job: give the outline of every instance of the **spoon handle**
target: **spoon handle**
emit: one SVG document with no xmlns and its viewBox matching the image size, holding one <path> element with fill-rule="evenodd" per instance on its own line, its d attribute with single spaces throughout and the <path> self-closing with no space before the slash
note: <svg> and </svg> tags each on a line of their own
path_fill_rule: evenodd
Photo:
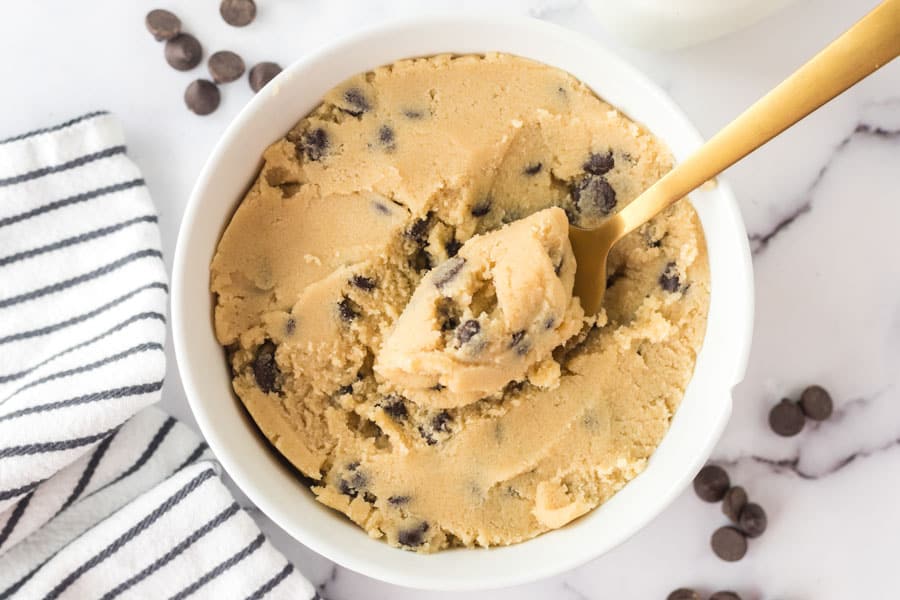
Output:
<svg viewBox="0 0 900 600">
<path fill-rule="evenodd" d="M 685 161 L 681 163 L 618 213 L 620 226 L 616 228 L 617 239 L 632 231 L 670 205 L 773 138 L 861 80 L 900 55 L 900 0 L 886 0 L 720 131 Z"/>
</svg>

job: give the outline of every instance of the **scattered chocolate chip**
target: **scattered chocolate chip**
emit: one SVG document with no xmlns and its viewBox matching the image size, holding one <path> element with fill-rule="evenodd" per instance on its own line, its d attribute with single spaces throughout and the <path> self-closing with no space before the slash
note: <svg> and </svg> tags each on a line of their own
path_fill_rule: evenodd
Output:
<svg viewBox="0 0 900 600">
<path fill-rule="evenodd" d="M 454 238 L 453 238 L 445 243 L 445 249 L 449 257 L 455 257 L 463 244 Z"/>
<path fill-rule="evenodd" d="M 214 82 L 219 83 L 226 83 L 234 81 L 240 78 L 243 74 L 245 70 L 245 65 L 243 59 L 237 54 L 231 51 L 225 50 L 214 52 L 209 58 L 207 65 L 211 76 Z"/>
<path fill-rule="evenodd" d="M 553 316 L 546 318 L 544 325 L 546 330 L 547 329 L 551 329 L 555 326 L 556 322 L 555 318 Z"/>
<path fill-rule="evenodd" d="M 693 481 L 693 486 L 696 493 L 702 500 L 709 502 L 717 502 L 723 499 L 730 486 L 730 482 L 727 472 L 719 466 L 713 465 L 707 465 L 701 469 Z"/>
<path fill-rule="evenodd" d="M 446 411 L 442 411 L 435 415 L 432 420 L 431 425 L 434 431 L 445 432 L 449 432 L 448 424 L 453 420 L 451 415 Z"/>
<path fill-rule="evenodd" d="M 258 92 L 276 76 L 280 73 L 282 69 L 277 63 L 271 62 L 260 62 L 250 69 L 248 76 L 249 85 L 254 92 Z"/>
<path fill-rule="evenodd" d="M 466 263 L 465 259 L 461 257 L 456 257 L 446 261 L 435 270 L 434 274 L 433 283 L 438 289 L 442 289 L 446 285 L 455 279 Z"/>
<path fill-rule="evenodd" d="M 396 148 L 394 129 L 387 125 L 383 125 L 379 130 L 378 136 L 379 144 L 388 150 L 392 150 Z"/>
<path fill-rule="evenodd" d="M 578 210 L 583 214 L 590 216 L 608 216 L 615 207 L 617 202 L 615 191 L 604 177 L 590 174 L 580 179 L 571 190 L 572 197 Z"/>
<path fill-rule="evenodd" d="M 258 387 L 265 393 L 280 392 L 280 384 L 279 380 L 281 374 L 275 358 L 276 346 L 272 341 L 267 340 L 257 348 L 256 354 L 253 363 L 253 372 Z"/>
<path fill-rule="evenodd" d="M 740 515 L 747 503 L 748 499 L 747 494 L 744 488 L 740 486 L 734 486 L 729 489 L 723 498 L 722 509 L 723 514 L 734 523 L 738 524 Z"/>
<path fill-rule="evenodd" d="M 541 171 L 543 166 L 541 162 L 538 162 L 533 164 L 527 165 L 523 170 L 524 175 L 533 176 Z"/>
<path fill-rule="evenodd" d="M 817 385 L 813 385 L 806 388 L 801 395 L 799 404 L 804 414 L 809 418 L 818 421 L 824 420 L 831 416 L 833 409 L 833 403 L 830 394 L 823 388 Z"/>
<path fill-rule="evenodd" d="M 670 593 L 667 597 L 667 600 L 701 600 L 700 595 L 695 591 L 691 589 L 685 588 L 679 588 Z"/>
<path fill-rule="evenodd" d="M 202 58 L 202 48 L 199 42 L 194 36 L 185 33 L 181 33 L 167 40 L 164 51 L 165 58 L 169 65 L 177 70 L 184 71 L 192 69 L 198 65 Z"/>
<path fill-rule="evenodd" d="M 467 343 L 476 335 L 480 332 L 480 324 L 477 320 L 471 319 L 465 322 L 456 329 L 456 339 L 459 345 Z"/>
<path fill-rule="evenodd" d="M 421 111 L 415 110 L 404 110 L 403 115 L 407 118 L 413 120 L 418 120 L 423 118 L 425 114 Z"/>
<path fill-rule="evenodd" d="M 361 90 L 358 88 L 354 87 L 346 90 L 343 95 L 343 100 L 352 108 L 343 108 L 341 109 L 353 116 L 358 117 L 367 112 L 371 109 L 371 106 Z"/>
<path fill-rule="evenodd" d="M 718 529 L 714 532 L 711 538 L 711 546 L 714 553 L 721 559 L 729 562 L 733 562 L 741 559 L 746 554 L 747 548 L 747 538 L 742 532 L 735 528 L 730 526 L 726 526 Z"/>
<path fill-rule="evenodd" d="M 420 425 L 417 429 L 421 437 L 425 440 L 427 445 L 431 446 L 432 445 L 436 445 L 437 441 L 424 427 Z"/>
<path fill-rule="evenodd" d="M 225 22 L 235 27 L 243 27 L 251 23 L 254 19 L 256 15 L 256 6 L 254 0 L 222 0 L 220 7 L 220 14 Z"/>
<path fill-rule="evenodd" d="M 583 164 L 582 168 L 588 173 L 596 175 L 603 175 L 613 169 L 615 164 L 612 151 L 610 150 L 605 154 L 595 153 L 591 153 L 587 161 Z"/>
<path fill-rule="evenodd" d="M 525 383 L 524 379 L 519 381 L 512 381 L 506 385 L 504 389 L 504 393 L 512 393 L 520 391 L 525 387 Z"/>
<path fill-rule="evenodd" d="M 338 304 L 338 309 L 340 317 L 343 321 L 350 322 L 360 315 L 356 306 L 346 295 Z"/>
<path fill-rule="evenodd" d="M 372 204 L 377 212 L 386 215 L 391 215 L 392 213 L 390 209 L 384 204 L 380 202 L 374 201 L 373 200 Z"/>
<path fill-rule="evenodd" d="M 285 335 L 290 336 L 295 332 L 296 328 L 296 320 L 292 317 L 290 317 L 286 320 L 284 329 L 285 331 Z"/>
<path fill-rule="evenodd" d="M 786 398 L 784 398 L 770 410 L 768 420 L 771 428 L 776 434 L 787 437 L 796 435 L 803 429 L 805 422 L 805 417 L 802 410 L 799 405 Z"/>
<path fill-rule="evenodd" d="M 763 534 L 767 526 L 767 517 L 764 510 L 759 504 L 753 503 L 748 503 L 740 513 L 738 525 L 747 537 L 754 538 L 758 537 Z"/>
<path fill-rule="evenodd" d="M 471 210 L 471 215 L 477 217 L 481 217 L 487 215 L 490 211 L 492 207 L 492 198 L 488 198 L 476 204 Z"/>
<path fill-rule="evenodd" d="M 526 333 L 524 330 L 520 330 L 513 333 L 511 337 L 511 342 L 509 347 L 516 349 L 517 354 L 522 355 L 526 354 L 530 348 L 530 345 L 525 340 Z"/>
<path fill-rule="evenodd" d="M 740 596 L 736 593 L 732 591 L 718 591 L 710 596 L 709 600 L 741 600 Z"/>
<path fill-rule="evenodd" d="M 353 388 L 352 384 L 342 385 L 337 391 L 337 395 L 345 395 L 352 394 L 353 392 Z"/>
<path fill-rule="evenodd" d="M 408 409 L 406 405 L 405 400 L 402 396 L 392 394 L 387 398 L 385 403 L 380 406 L 385 413 L 395 420 L 400 421 L 405 420 L 408 416 Z"/>
<path fill-rule="evenodd" d="M 427 522 L 424 522 L 412 528 L 399 531 L 398 534 L 398 541 L 401 545 L 409 547 L 417 547 L 422 545 L 425 540 L 424 535 L 429 530 L 429 526 Z"/>
<path fill-rule="evenodd" d="M 673 262 L 668 262 L 658 279 L 658 283 L 663 290 L 673 293 L 677 291 L 680 287 L 680 280 L 676 264 Z"/>
<path fill-rule="evenodd" d="M 363 493 L 363 498 L 368 504 L 373 504 L 377 501 L 377 497 L 373 494 L 367 491 Z"/>
<path fill-rule="evenodd" d="M 306 132 L 301 137 L 300 144 L 296 147 L 298 156 L 305 156 L 306 159 L 312 161 L 318 161 L 324 156 L 328 149 L 330 144 L 329 137 L 326 131 L 320 127 Z"/>
<path fill-rule="evenodd" d="M 409 503 L 410 499 L 410 496 L 402 495 L 396 495 L 388 497 L 388 503 L 394 506 L 401 506 Z"/>
<path fill-rule="evenodd" d="M 422 273 L 431 269 L 433 264 L 429 254 L 424 247 L 419 247 L 414 253 L 409 262 L 410 266 L 418 273 Z"/>
<path fill-rule="evenodd" d="M 217 86 L 208 80 L 198 79 L 189 84 L 184 95 L 184 100 L 187 107 L 193 112 L 198 115 L 204 116 L 214 112 L 219 105 L 220 101 L 220 93 Z"/>
<path fill-rule="evenodd" d="M 352 285 L 365 291 L 371 291 L 376 287 L 376 283 L 374 279 L 360 275 L 354 275 L 351 280 Z"/>
<path fill-rule="evenodd" d="M 461 312 L 455 303 L 449 298 L 443 297 L 438 300 L 436 307 L 436 315 L 441 324 L 441 331 L 448 331 L 456 329 L 459 325 L 459 320 L 461 316 Z"/>
<path fill-rule="evenodd" d="M 161 9 L 155 9 L 147 13 L 145 20 L 146 27 L 157 41 L 169 40 L 180 33 L 181 24 L 180 20 L 176 15 L 169 11 Z"/>
<path fill-rule="evenodd" d="M 421 243 L 425 242 L 431 221 L 432 214 L 430 212 L 425 216 L 418 219 L 406 230 L 405 235 L 408 238 Z"/>
<path fill-rule="evenodd" d="M 432 386 L 431 390 L 440 392 L 441 391 L 442 391 L 447 388 L 443 385 L 444 384 L 438 383 L 433 386 Z"/>
<path fill-rule="evenodd" d="M 347 465 L 347 473 L 346 477 L 341 477 L 338 482 L 338 487 L 341 493 L 354 498 L 359 494 L 368 483 L 367 477 L 362 472 L 358 471 L 359 463 L 355 462 Z"/>
</svg>

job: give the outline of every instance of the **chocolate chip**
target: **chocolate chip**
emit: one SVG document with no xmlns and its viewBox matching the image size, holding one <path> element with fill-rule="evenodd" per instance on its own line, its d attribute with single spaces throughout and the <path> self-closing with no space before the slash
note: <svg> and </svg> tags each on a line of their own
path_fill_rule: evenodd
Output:
<svg viewBox="0 0 900 600">
<path fill-rule="evenodd" d="M 673 262 L 669 262 L 664 269 L 658 278 L 658 282 L 661 288 L 666 291 L 672 293 L 676 292 L 680 287 L 680 280 L 676 264 Z"/>
<path fill-rule="evenodd" d="M 541 171 L 543 166 L 541 162 L 538 162 L 533 164 L 528 165 L 523 169 L 523 173 L 528 176 L 533 176 Z"/>
<path fill-rule="evenodd" d="M 746 554 L 747 548 L 747 538 L 742 532 L 733 527 L 727 526 L 718 529 L 714 532 L 711 538 L 711 546 L 714 553 L 721 559 L 729 562 L 733 562 L 741 559 Z"/>
<path fill-rule="evenodd" d="M 227 24 L 237 27 L 243 27 L 251 23 L 254 19 L 256 15 L 256 6 L 254 0 L 222 0 L 220 7 L 220 14 Z"/>
<path fill-rule="evenodd" d="M 368 479 L 362 472 L 358 471 L 359 463 L 355 462 L 348 465 L 346 477 L 341 477 L 338 482 L 338 487 L 341 493 L 354 498 L 359 494 L 368 483 Z"/>
<path fill-rule="evenodd" d="M 285 331 L 285 335 L 290 336 L 295 332 L 296 328 L 296 321 L 292 316 L 286 320 L 284 329 Z"/>
<path fill-rule="evenodd" d="M 453 420 L 451 415 L 446 411 L 442 411 L 434 416 L 431 423 L 432 429 L 439 432 L 449 432 L 448 424 Z"/>
<path fill-rule="evenodd" d="M 435 270 L 433 280 L 434 284 L 438 289 L 442 289 L 446 285 L 455 279 L 466 263 L 465 259 L 461 257 L 455 257 L 445 262 Z"/>
<path fill-rule="evenodd" d="M 193 112 L 198 115 L 204 116 L 214 112 L 219 105 L 220 101 L 220 93 L 217 86 L 208 80 L 198 79 L 189 84 L 184 95 L 184 100 L 187 107 Z"/>
<path fill-rule="evenodd" d="M 728 490 L 723 499 L 722 508 L 722 513 L 734 523 L 738 523 L 741 512 L 747 503 L 748 499 L 747 494 L 743 487 L 739 486 L 734 486 Z"/>
<path fill-rule="evenodd" d="M 590 174 L 581 179 L 571 190 L 572 197 L 580 213 L 589 216 L 608 216 L 615 207 L 617 202 L 615 191 L 604 177 Z"/>
<path fill-rule="evenodd" d="M 353 393 L 353 389 L 352 384 L 342 385 L 337 391 L 337 395 L 346 395 L 351 394 Z"/>
<path fill-rule="evenodd" d="M 718 591 L 710 596 L 709 600 L 741 600 L 740 596 L 736 593 L 732 591 Z"/>
<path fill-rule="evenodd" d="M 354 116 L 358 117 L 371 109 L 371 106 L 361 90 L 358 88 L 353 87 L 346 90 L 343 95 L 343 100 L 352 108 L 341 108 L 346 112 Z"/>
<path fill-rule="evenodd" d="M 447 388 L 443 385 L 444 384 L 438 383 L 431 387 L 431 390 L 440 392 L 441 391 L 442 391 Z"/>
<path fill-rule="evenodd" d="M 610 149 L 606 154 L 592 153 L 582 167 L 585 172 L 597 175 L 603 175 L 613 169 L 615 164 L 612 151 Z"/>
<path fill-rule="evenodd" d="M 818 421 L 824 420 L 831 416 L 833 409 L 833 403 L 830 395 L 823 387 L 814 385 L 806 388 L 802 393 L 800 400 L 800 406 L 804 414 L 809 418 Z"/>
<path fill-rule="evenodd" d="M 368 504 L 373 504 L 377 501 L 377 497 L 373 494 L 367 491 L 363 493 L 363 498 Z"/>
<path fill-rule="evenodd" d="M 786 398 L 784 398 L 770 410 L 768 420 L 771 428 L 776 434 L 787 437 L 796 435 L 803 429 L 805 422 L 805 417 L 802 410 L 799 405 Z"/>
<path fill-rule="evenodd" d="M 696 493 L 701 499 L 710 502 L 717 502 L 723 499 L 730 486 L 730 482 L 727 472 L 719 466 L 713 465 L 707 465 L 701 469 L 694 479 L 693 486 Z"/>
<path fill-rule="evenodd" d="M 402 495 L 396 495 L 388 497 L 388 503 L 394 506 L 401 506 L 409 503 L 410 499 L 410 496 Z"/>
<path fill-rule="evenodd" d="M 155 9 L 146 14 L 145 23 L 148 30 L 157 41 L 169 40 L 180 33 L 181 23 L 179 18 L 171 12 L 163 9 Z"/>
<path fill-rule="evenodd" d="M 346 322 L 350 322 L 359 316 L 359 312 L 356 306 L 346 295 L 338 304 L 338 311 L 341 319 Z"/>
<path fill-rule="evenodd" d="M 441 324 L 441 330 L 446 331 L 455 330 L 458 326 L 461 313 L 458 307 L 450 298 L 441 297 L 436 304 L 436 315 Z"/>
<path fill-rule="evenodd" d="M 279 381 L 281 374 L 275 358 L 276 346 L 271 340 L 267 340 L 258 347 L 256 353 L 253 363 L 253 372 L 258 387 L 265 393 L 280 392 L 280 383 Z"/>
<path fill-rule="evenodd" d="M 453 238 L 445 243 L 445 249 L 449 257 L 455 257 L 463 244 L 454 238 Z"/>
<path fill-rule="evenodd" d="M 421 437 L 425 440 L 427 445 L 431 446 L 432 445 L 436 445 L 437 441 L 424 427 L 420 425 L 417 429 Z"/>
<path fill-rule="evenodd" d="M 258 92 L 276 76 L 280 73 L 282 69 L 277 63 L 271 62 L 260 62 L 250 69 L 248 76 L 249 85 L 254 92 Z"/>
<path fill-rule="evenodd" d="M 679 588 L 670 593 L 667 597 L 667 600 L 701 600 L 700 595 L 695 591 L 691 589 L 685 588 Z"/>
<path fill-rule="evenodd" d="M 401 545 L 409 547 L 417 547 L 422 545 L 425 540 L 424 535 L 429 530 L 429 526 L 427 522 L 422 522 L 422 523 L 412 528 L 402 530 L 398 532 L 398 541 Z"/>
<path fill-rule="evenodd" d="M 515 348 L 518 354 L 521 355 L 525 355 L 530 347 L 525 341 L 526 332 L 523 330 L 513 332 L 511 339 L 510 348 Z"/>
<path fill-rule="evenodd" d="M 553 316 L 546 318 L 544 325 L 546 330 L 547 329 L 551 329 L 555 326 L 556 322 L 555 318 Z"/>
<path fill-rule="evenodd" d="M 471 319 L 465 322 L 456 329 L 456 340 L 460 345 L 468 342 L 476 335 L 480 332 L 480 324 L 477 320 Z"/>
<path fill-rule="evenodd" d="M 476 204 L 471 210 L 471 215 L 477 217 L 481 217 L 487 215 L 490 211 L 492 207 L 492 198 L 488 198 Z"/>
<path fill-rule="evenodd" d="M 240 78 L 243 74 L 245 70 L 245 65 L 243 59 L 237 54 L 231 51 L 225 50 L 214 52 L 209 58 L 207 65 L 213 80 L 217 83 L 226 83 L 234 81 Z"/>
<path fill-rule="evenodd" d="M 354 275 L 351 280 L 352 285 L 363 290 L 368 291 L 373 290 L 376 286 L 375 280 L 368 277 L 363 276 L 359 275 Z"/>
<path fill-rule="evenodd" d="M 418 273 L 422 273 L 431 269 L 433 264 L 429 254 L 423 247 L 419 247 L 414 253 L 409 262 L 410 266 Z"/>
<path fill-rule="evenodd" d="M 189 70 L 197 66 L 200 62 L 202 58 L 202 48 L 199 42 L 194 36 L 184 33 L 180 33 L 167 41 L 165 46 L 164 53 L 165 58 L 169 65 L 178 70 L 183 71 Z"/>
<path fill-rule="evenodd" d="M 400 421 L 405 420 L 408 416 L 408 409 L 406 405 L 405 400 L 402 396 L 392 394 L 387 398 L 385 403 L 380 406 L 385 413 L 395 420 Z"/>
<path fill-rule="evenodd" d="M 325 155 L 330 145 L 329 137 L 326 131 L 320 127 L 306 132 L 302 135 L 300 143 L 297 147 L 298 158 L 302 154 L 307 160 L 314 161 L 318 161 Z"/>
<path fill-rule="evenodd" d="M 406 230 L 405 235 L 408 238 L 416 241 L 422 244 L 426 240 L 432 216 L 429 212 L 427 215 L 413 222 L 413 224 Z"/>
<path fill-rule="evenodd" d="M 394 150 L 396 147 L 394 129 L 387 125 L 383 125 L 379 130 L 378 136 L 379 144 L 389 150 Z"/>
<path fill-rule="evenodd" d="M 403 115 L 407 118 L 413 120 L 418 120 L 423 118 L 425 114 L 421 111 L 415 110 L 404 110 Z"/>
<path fill-rule="evenodd" d="M 742 531 L 750 538 L 756 538 L 763 534 L 767 526 L 767 516 L 761 506 L 755 503 L 748 503 L 740 513 L 738 524 Z"/>
</svg>

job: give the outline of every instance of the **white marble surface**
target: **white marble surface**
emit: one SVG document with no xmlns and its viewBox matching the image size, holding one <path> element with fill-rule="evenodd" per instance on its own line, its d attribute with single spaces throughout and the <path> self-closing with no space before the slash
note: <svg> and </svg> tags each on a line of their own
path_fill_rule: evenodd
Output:
<svg viewBox="0 0 900 600">
<path fill-rule="evenodd" d="M 900 365 L 900 259 L 896 232 L 900 217 L 900 65 L 897 61 L 726 174 L 736 191 L 754 246 L 758 296 L 755 337 L 747 379 L 736 391 L 734 416 L 713 457 L 729 464 L 732 477 L 769 511 L 770 528 L 740 563 L 725 564 L 708 551 L 708 535 L 724 521 L 716 507 L 699 502 L 689 490 L 636 537 L 602 558 L 551 579 L 511 589 L 460 595 L 468 598 L 529 599 L 663 598 L 674 586 L 691 585 L 707 592 L 730 587 L 750 599 L 838 600 L 900 597 Z M 106 0 L 91 2 L 46 0 L 4 3 L 0 27 L 0 138 L 103 106 L 117 113 L 125 125 L 130 153 L 141 166 L 161 214 L 164 248 L 171 262 L 180 217 L 192 184 L 215 140 L 251 94 L 244 81 L 224 86 L 221 109 L 207 119 L 193 116 L 182 107 L 182 89 L 203 71 L 176 73 L 163 62 L 162 49 L 143 28 L 143 14 L 158 5 L 175 9 L 208 50 L 230 47 L 252 62 L 270 59 L 285 64 L 317 45 L 381 19 L 412 14 L 426 4 L 412 0 L 261 0 L 258 21 L 242 31 L 227 27 L 218 17 L 216 0 Z M 662 54 L 623 48 L 610 41 L 583 2 L 564 0 L 440 0 L 427 3 L 432 8 L 530 14 L 586 33 L 610 45 L 649 74 L 674 97 L 705 135 L 714 131 L 876 3 L 872 0 L 801 0 L 785 12 L 730 37 L 687 50 Z M 449 598 L 454 595 L 400 589 L 335 567 L 259 518 L 277 543 L 330 599 Z M 766 427 L 766 414 L 773 402 L 811 382 L 820 382 L 833 391 L 839 410 L 833 419 L 792 439 L 777 438 Z M 163 406 L 187 422 L 193 423 L 173 362 L 164 392 Z"/>
</svg>

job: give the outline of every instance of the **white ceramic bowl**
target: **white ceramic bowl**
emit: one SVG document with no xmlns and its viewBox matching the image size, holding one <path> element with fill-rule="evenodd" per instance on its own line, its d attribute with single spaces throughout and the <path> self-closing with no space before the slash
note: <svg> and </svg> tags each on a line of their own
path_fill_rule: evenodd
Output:
<svg viewBox="0 0 900 600">
<path fill-rule="evenodd" d="M 692 196 L 706 233 L 710 259 L 712 294 L 706 335 L 693 378 L 668 432 L 644 472 L 604 505 L 566 527 L 512 547 L 473 550 L 459 549 L 426 556 L 403 551 L 371 538 L 344 517 L 318 503 L 265 444 L 233 394 L 223 352 L 214 339 L 208 266 L 219 238 L 241 196 L 258 171 L 262 152 L 319 103 L 324 93 L 349 76 L 402 58 L 440 53 L 473 53 L 500 51 L 527 57 L 568 71 L 665 141 L 680 160 L 701 144 L 701 138 L 672 100 L 634 68 L 579 34 L 536 20 L 509 17 L 477 18 L 444 16 L 397 22 L 358 33 L 304 57 L 283 72 L 245 107 L 218 143 L 201 174 L 187 206 L 177 244 L 172 287 L 172 310 L 175 349 L 185 390 L 203 434 L 228 473 L 258 507 L 300 542 L 343 566 L 378 579 L 410 587 L 451 590 L 487 588 L 516 584 L 561 572 L 599 556 L 628 538 L 664 509 L 689 482 L 708 457 L 730 415 L 732 387 L 743 378 L 752 329 L 752 271 L 746 233 L 735 201 L 726 184 Z"/>
</svg>

